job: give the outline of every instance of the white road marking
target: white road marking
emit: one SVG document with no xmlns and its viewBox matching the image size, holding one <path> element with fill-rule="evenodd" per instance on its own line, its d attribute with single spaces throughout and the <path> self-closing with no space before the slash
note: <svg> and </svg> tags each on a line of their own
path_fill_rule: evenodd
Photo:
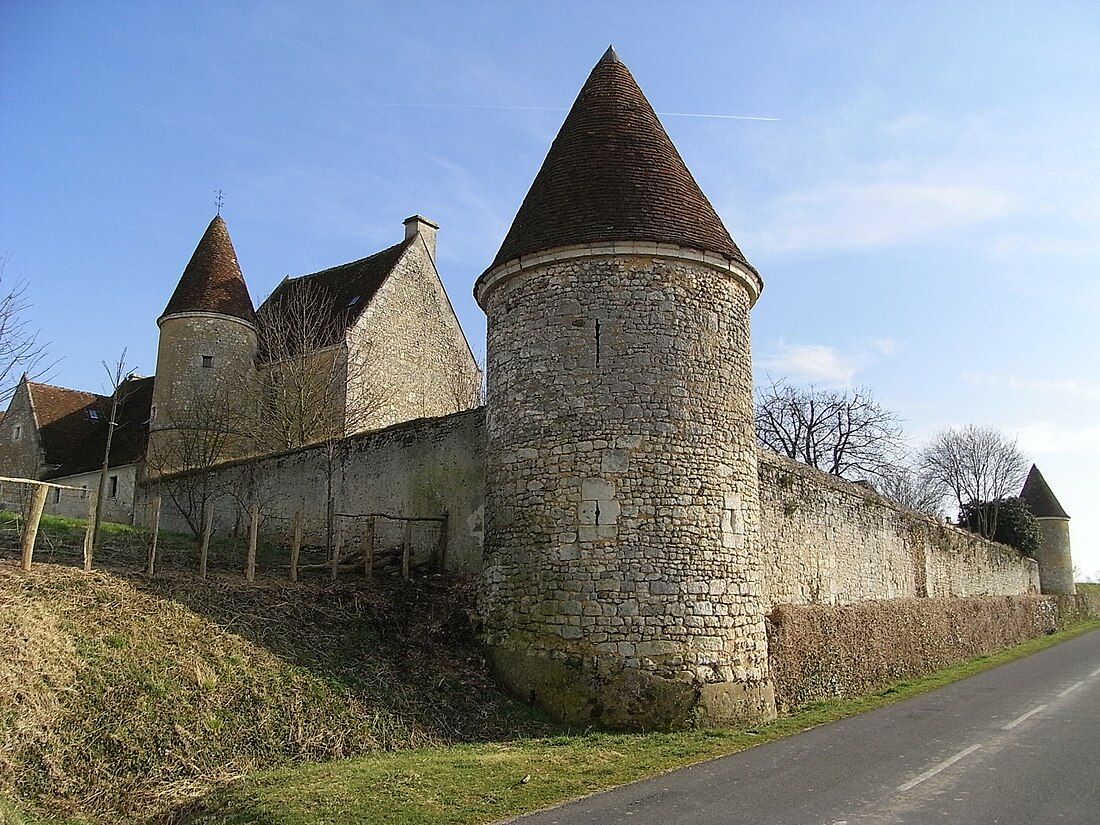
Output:
<svg viewBox="0 0 1100 825">
<path fill-rule="evenodd" d="M 946 769 L 956 762 L 982 747 L 979 743 L 960 752 L 938 764 L 915 778 L 899 786 L 897 790 L 901 793 L 909 790 Z"/>
<path fill-rule="evenodd" d="M 1059 697 L 1063 697 L 1067 695 L 1082 686 L 1084 683 L 1083 681 L 1079 681 L 1069 687 L 1058 694 Z"/>
<path fill-rule="evenodd" d="M 1089 676 L 1089 678 L 1094 678 L 1100 675 L 1100 668 L 1098 668 L 1098 669 L 1092 672 Z"/>
<path fill-rule="evenodd" d="M 1022 715 L 1003 727 L 1003 730 L 1009 730 L 1015 727 L 1033 715 L 1040 712 L 1048 706 L 1044 704 L 1038 706 L 1026 713 Z"/>
</svg>

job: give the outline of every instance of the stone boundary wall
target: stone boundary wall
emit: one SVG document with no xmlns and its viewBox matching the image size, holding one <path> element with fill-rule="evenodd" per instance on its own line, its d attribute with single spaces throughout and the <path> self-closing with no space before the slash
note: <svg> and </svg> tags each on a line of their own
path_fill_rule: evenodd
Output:
<svg viewBox="0 0 1100 825">
<path fill-rule="evenodd" d="M 450 570 L 474 574 L 481 568 L 484 485 L 483 408 L 442 417 L 416 420 L 348 438 L 336 453 L 333 478 L 336 512 L 355 514 L 382 513 L 408 518 L 435 518 L 447 514 L 448 532 L 443 566 Z M 308 447 L 255 459 L 230 462 L 203 472 L 188 473 L 140 484 L 135 509 L 138 523 L 149 526 L 148 500 L 159 491 L 162 497 L 161 528 L 187 532 L 188 526 L 167 488 L 178 490 L 186 485 L 208 484 L 214 499 L 214 535 L 247 535 L 249 502 L 259 501 L 261 513 L 260 535 L 289 545 L 294 512 L 304 513 L 304 544 L 324 544 L 328 459 L 324 447 Z M 413 564 L 431 559 L 439 546 L 438 523 L 414 523 L 413 537 Z M 402 544 L 404 523 L 379 519 L 375 536 L 375 547 L 381 550 Z M 341 517 L 348 553 L 366 531 L 366 519 Z"/>
<path fill-rule="evenodd" d="M 761 598 L 766 612 L 779 604 L 849 604 L 863 601 L 894 598 L 1024 594 L 1038 592 L 1038 570 L 1036 562 L 1013 548 L 991 542 L 885 499 L 868 487 L 843 480 L 761 449 L 758 457 L 761 509 L 760 547 L 762 559 Z"/>
<path fill-rule="evenodd" d="M 839 607 L 824 605 L 780 605 L 767 618 L 770 668 L 775 684 L 777 706 L 790 709 L 814 700 L 867 694 L 901 680 L 923 675 L 938 669 L 1065 628 L 1087 618 L 1100 615 L 1086 597 L 1060 595 L 923 599 L 899 599 L 867 602 Z"/>
</svg>

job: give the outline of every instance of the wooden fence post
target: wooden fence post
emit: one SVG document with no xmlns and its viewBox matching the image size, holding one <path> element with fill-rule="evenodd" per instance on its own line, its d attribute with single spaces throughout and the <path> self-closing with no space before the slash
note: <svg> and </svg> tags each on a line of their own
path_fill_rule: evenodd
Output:
<svg viewBox="0 0 1100 825">
<path fill-rule="evenodd" d="M 293 530 L 293 536 L 291 548 L 290 569 L 290 580 L 296 583 L 298 576 L 298 566 L 303 530 L 303 515 L 302 511 L 296 511 L 294 515 Z"/>
<path fill-rule="evenodd" d="M 91 570 L 95 531 L 95 520 L 94 516 L 96 507 L 97 494 L 93 492 L 90 497 L 87 519 L 88 523 L 85 531 L 83 551 L 83 568 L 86 572 Z"/>
<path fill-rule="evenodd" d="M 159 527 L 161 511 L 161 498 L 158 494 L 152 501 L 153 509 L 153 529 L 152 541 L 149 552 L 147 570 L 146 572 L 149 577 L 155 576 L 156 554 L 159 535 Z"/>
<path fill-rule="evenodd" d="M 364 542 L 364 575 L 369 581 L 373 576 L 374 545 L 375 541 L 375 517 L 371 516 L 367 521 L 366 530 L 366 534 Z"/>
<path fill-rule="evenodd" d="M 441 572 L 444 568 L 446 561 L 446 557 L 448 545 L 449 519 L 449 512 L 445 509 L 440 523 L 440 532 L 436 550 L 436 557 L 434 566 L 437 572 Z"/>
<path fill-rule="evenodd" d="M 259 503 L 253 503 L 250 510 L 250 523 L 247 555 L 246 576 L 246 581 L 250 583 L 254 582 L 255 578 L 256 558 L 258 539 L 259 515 Z"/>
<path fill-rule="evenodd" d="M 34 491 L 29 513 L 24 526 L 22 541 L 21 569 L 28 573 L 31 567 L 33 551 L 40 522 L 49 488 L 45 485 L 36 485 Z"/>
<path fill-rule="evenodd" d="M 410 570 L 412 543 L 413 521 L 406 518 L 405 523 L 403 541 L 402 566 L 402 575 L 404 579 L 408 580 L 410 576 Z"/>
<path fill-rule="evenodd" d="M 199 575 L 203 578 L 207 578 L 207 568 L 209 547 L 211 536 L 214 511 L 213 499 L 209 499 L 205 502 L 203 517 L 203 530 L 201 542 L 199 564 Z"/>
<path fill-rule="evenodd" d="M 334 582 L 337 578 L 339 565 L 345 537 L 344 532 L 345 528 L 343 522 L 339 522 L 336 528 L 336 533 L 331 564 L 331 573 L 330 577 Z"/>
</svg>

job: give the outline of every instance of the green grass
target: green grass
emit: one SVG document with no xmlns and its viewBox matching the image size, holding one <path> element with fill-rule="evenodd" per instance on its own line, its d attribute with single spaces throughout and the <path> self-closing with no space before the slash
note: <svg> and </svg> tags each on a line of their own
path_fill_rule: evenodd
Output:
<svg viewBox="0 0 1100 825">
<path fill-rule="evenodd" d="M 103 521 L 94 556 L 94 568 L 115 571 L 145 570 L 153 534 L 146 528 Z M 86 521 L 79 518 L 44 514 L 41 519 L 33 561 L 37 563 L 74 565 L 83 563 L 83 549 Z M 191 534 L 160 530 L 157 540 L 157 572 L 194 571 L 199 567 L 199 541 Z M 247 541 L 244 536 L 232 537 L 219 536 L 212 539 L 209 547 L 208 568 L 210 575 L 242 575 L 245 567 Z M 287 577 L 290 551 L 288 546 L 261 540 L 257 548 L 257 575 Z M 0 543 L 17 548 L 23 519 L 22 514 L 0 509 Z M 323 562 L 323 549 L 303 548 L 301 566 Z M 328 576 L 327 570 L 302 570 L 300 578 L 324 579 Z"/>
<path fill-rule="evenodd" d="M 183 821 L 197 825 L 335 825 L 365 823 L 384 825 L 479 825 L 760 744 L 916 695 L 1051 646 L 1086 631 L 1100 628 L 1100 620 L 894 685 L 866 697 L 815 702 L 772 723 L 744 731 L 703 730 L 680 733 L 623 734 L 583 733 L 512 741 L 426 748 L 258 773 L 225 787 L 191 809 Z"/>
</svg>

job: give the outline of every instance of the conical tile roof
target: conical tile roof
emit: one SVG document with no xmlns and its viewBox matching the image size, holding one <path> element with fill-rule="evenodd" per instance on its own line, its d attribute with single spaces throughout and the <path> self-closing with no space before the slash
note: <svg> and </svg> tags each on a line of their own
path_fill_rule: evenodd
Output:
<svg viewBox="0 0 1100 825">
<path fill-rule="evenodd" d="M 526 254 L 566 245 L 623 241 L 645 241 L 673 244 L 716 253 L 744 265 L 749 265 L 692 176 L 636 82 L 613 48 L 609 48 L 590 74 L 553 143 L 490 269 Z"/>
<path fill-rule="evenodd" d="M 188 312 L 209 312 L 235 317 L 254 324 L 255 312 L 225 222 L 218 214 L 211 222 L 201 239 L 161 317 Z"/>
<path fill-rule="evenodd" d="M 1040 472 L 1034 463 L 1030 470 L 1021 493 L 1020 497 L 1028 506 L 1035 517 L 1069 518 Z"/>
</svg>

